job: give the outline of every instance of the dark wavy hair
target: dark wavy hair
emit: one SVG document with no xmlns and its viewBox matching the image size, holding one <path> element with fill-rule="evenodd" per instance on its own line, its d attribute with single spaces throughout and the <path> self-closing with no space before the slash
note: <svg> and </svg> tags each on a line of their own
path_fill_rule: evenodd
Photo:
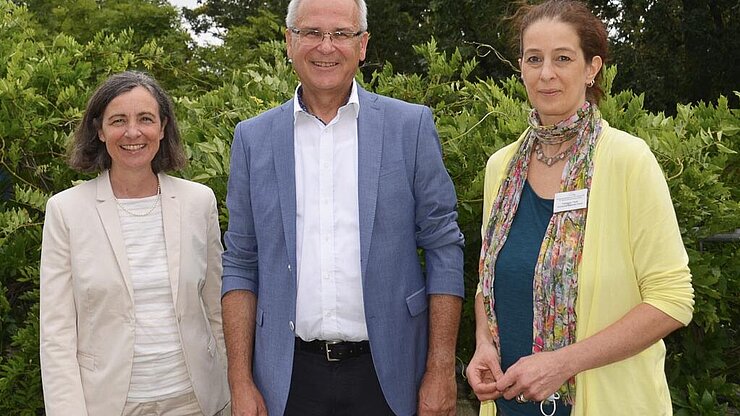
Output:
<svg viewBox="0 0 740 416">
<path fill-rule="evenodd" d="M 110 76 L 100 85 L 89 99 L 84 115 L 74 134 L 74 138 L 68 151 L 68 161 L 71 168 L 83 172 L 99 172 L 111 168 L 111 158 L 106 149 L 105 143 L 99 140 L 98 132 L 102 125 L 102 117 L 109 103 L 118 96 L 132 90 L 137 87 L 143 87 L 152 94 L 158 104 L 160 118 L 165 125 L 164 137 L 161 141 L 159 149 L 151 163 L 154 172 L 175 170 L 183 168 L 188 163 L 184 152 L 171 98 L 157 82 L 147 74 L 136 71 L 127 71 Z"/>
<path fill-rule="evenodd" d="M 594 56 L 601 56 L 602 62 L 606 63 L 608 56 L 608 35 L 604 23 L 594 15 L 585 3 L 575 0 L 549 0 L 536 5 L 525 4 L 518 9 L 513 19 L 517 30 L 515 38 L 519 59 L 523 54 L 523 48 L 522 41 L 524 32 L 534 23 L 544 19 L 559 21 L 571 25 L 575 30 L 579 38 L 582 51 L 587 62 L 591 62 Z M 595 77 L 593 86 L 587 87 L 586 96 L 587 100 L 597 105 L 605 94 L 601 87 L 602 71 L 599 71 Z"/>
</svg>

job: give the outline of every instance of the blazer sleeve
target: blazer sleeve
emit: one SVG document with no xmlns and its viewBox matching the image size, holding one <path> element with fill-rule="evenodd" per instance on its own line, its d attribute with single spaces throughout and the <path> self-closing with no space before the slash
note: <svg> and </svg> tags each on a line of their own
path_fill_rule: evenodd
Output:
<svg viewBox="0 0 740 416">
<path fill-rule="evenodd" d="M 40 282 L 40 353 L 42 380 L 46 413 L 48 416 L 87 415 L 77 355 L 77 314 L 71 267 L 71 255 L 68 229 L 65 224 L 61 209 L 58 205 L 56 199 L 52 197 L 47 203 L 41 251 Z"/>
<path fill-rule="evenodd" d="M 223 268 L 222 295 L 233 290 L 248 290 L 256 293 L 258 288 L 258 262 L 257 241 L 250 197 L 250 175 L 249 171 L 247 147 L 242 131 L 248 129 L 242 121 L 236 128 L 231 150 L 230 169 L 226 202 L 229 213 L 229 221 L 227 230 L 224 236 L 226 250 L 223 255 Z"/>
<path fill-rule="evenodd" d="M 463 269 L 463 254 L 464 238 L 458 226 L 456 209 L 457 199 L 453 183 L 443 163 L 441 146 L 430 109 L 424 106 L 420 119 L 417 144 L 414 182 L 414 195 L 416 202 L 416 236 L 417 246 L 424 249 L 428 294 L 446 294 L 464 297 Z"/>
<path fill-rule="evenodd" d="M 222 357 L 226 358 L 221 313 L 221 294 L 222 258 L 223 248 L 221 242 L 221 235 L 218 217 L 218 212 L 216 200 L 213 193 L 209 191 L 209 201 L 207 232 L 207 258 L 205 284 L 202 293 L 202 299 L 212 332 L 215 338 Z"/>
</svg>

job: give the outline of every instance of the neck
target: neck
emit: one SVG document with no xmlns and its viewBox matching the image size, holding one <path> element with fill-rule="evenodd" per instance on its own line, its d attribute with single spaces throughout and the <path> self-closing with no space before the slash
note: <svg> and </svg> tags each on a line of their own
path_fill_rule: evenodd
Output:
<svg viewBox="0 0 740 416">
<path fill-rule="evenodd" d="M 334 91 L 324 93 L 308 92 L 304 87 L 302 97 L 303 102 L 310 112 L 326 123 L 330 122 L 336 115 L 339 108 L 347 103 L 351 89 L 351 85 L 347 88 L 338 93 Z"/>
<path fill-rule="evenodd" d="M 109 174 L 111 186 L 114 194 L 116 198 L 141 198 L 156 195 L 158 191 L 159 184 L 157 175 L 151 170 L 143 172 L 131 173 L 133 172 L 121 172 L 112 168 Z"/>
</svg>

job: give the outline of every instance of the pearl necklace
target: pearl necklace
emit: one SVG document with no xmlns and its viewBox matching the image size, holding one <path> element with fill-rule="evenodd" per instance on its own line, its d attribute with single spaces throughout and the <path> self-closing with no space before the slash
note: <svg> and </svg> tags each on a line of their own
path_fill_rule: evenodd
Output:
<svg viewBox="0 0 740 416">
<path fill-rule="evenodd" d="M 535 156 L 538 161 L 542 162 L 549 167 L 562 160 L 566 158 L 570 150 L 573 146 L 571 145 L 566 147 L 566 149 L 556 154 L 551 157 L 545 156 L 542 147 L 541 143 L 537 142 L 535 145 Z"/>
<path fill-rule="evenodd" d="M 148 209 L 145 213 L 136 213 L 129 210 L 122 204 L 120 203 L 118 198 L 115 198 L 118 206 L 120 208 L 129 215 L 139 217 L 144 217 L 149 215 L 160 205 L 161 201 L 161 188 L 158 180 L 157 185 L 157 197 L 152 207 Z"/>
</svg>

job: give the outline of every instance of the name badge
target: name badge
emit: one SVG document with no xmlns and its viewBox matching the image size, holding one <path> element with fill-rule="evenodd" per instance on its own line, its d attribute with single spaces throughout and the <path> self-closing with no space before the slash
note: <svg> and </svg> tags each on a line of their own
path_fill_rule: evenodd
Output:
<svg viewBox="0 0 740 416">
<path fill-rule="evenodd" d="M 582 209 L 587 208 L 588 189 L 581 189 L 573 191 L 556 193 L 553 206 L 553 212 L 556 213 L 573 210 Z"/>
</svg>

